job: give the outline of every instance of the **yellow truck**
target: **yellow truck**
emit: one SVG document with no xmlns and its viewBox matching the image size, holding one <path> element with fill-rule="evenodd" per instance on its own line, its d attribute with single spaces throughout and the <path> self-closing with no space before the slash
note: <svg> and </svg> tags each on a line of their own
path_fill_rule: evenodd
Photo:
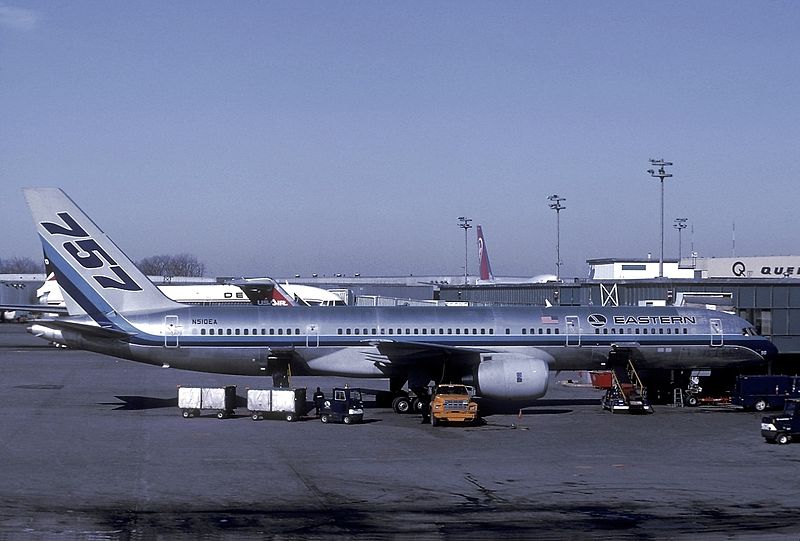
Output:
<svg viewBox="0 0 800 541">
<path fill-rule="evenodd" d="M 478 405 L 474 398 L 474 388 L 461 384 L 441 384 L 436 389 L 431 399 L 430 406 L 430 416 L 432 426 L 436 426 L 442 422 L 471 424 L 478 421 Z"/>
</svg>

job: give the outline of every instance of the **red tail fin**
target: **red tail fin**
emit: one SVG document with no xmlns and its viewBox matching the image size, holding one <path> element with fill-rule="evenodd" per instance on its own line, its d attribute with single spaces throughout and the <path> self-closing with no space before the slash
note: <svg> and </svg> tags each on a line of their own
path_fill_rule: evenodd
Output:
<svg viewBox="0 0 800 541">
<path fill-rule="evenodd" d="M 477 227 L 477 234 L 478 250 L 480 274 L 480 280 L 487 281 L 494 280 L 489 260 L 488 251 L 483 235 L 482 229 L 479 224 Z"/>
</svg>

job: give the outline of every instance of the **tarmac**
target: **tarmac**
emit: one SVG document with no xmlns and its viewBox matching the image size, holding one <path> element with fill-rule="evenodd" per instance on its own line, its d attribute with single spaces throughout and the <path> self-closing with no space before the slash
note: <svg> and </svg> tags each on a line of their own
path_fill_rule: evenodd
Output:
<svg viewBox="0 0 800 541">
<path fill-rule="evenodd" d="M 717 408 L 678 408 L 657 405 L 655 415 L 612 414 L 600 408 L 598 390 L 557 385 L 566 376 L 553 374 L 549 395 L 519 414 L 488 416 L 484 425 L 471 427 L 433 427 L 414 415 L 397 415 L 387 408 L 369 408 L 361 425 L 325 424 L 314 418 L 291 423 L 279 420 L 253 421 L 242 407 L 234 418 L 219 420 L 212 414 L 184 420 L 177 406 L 177 385 L 216 386 L 235 384 L 241 397 L 249 388 L 269 388 L 272 380 L 161 369 L 91 353 L 55 348 L 25 333 L 23 325 L 2 324 L 0 332 L 0 539 L 100 539 L 104 540 L 173 539 L 415 539 L 460 540 L 471 537 L 517 539 L 797 539 L 800 535 L 797 483 L 800 466 L 800 445 L 767 445 L 760 435 L 760 414 Z M 345 379 L 294 377 L 292 386 L 329 389 Z M 346 380 L 351 386 L 388 388 L 386 381 Z"/>
</svg>

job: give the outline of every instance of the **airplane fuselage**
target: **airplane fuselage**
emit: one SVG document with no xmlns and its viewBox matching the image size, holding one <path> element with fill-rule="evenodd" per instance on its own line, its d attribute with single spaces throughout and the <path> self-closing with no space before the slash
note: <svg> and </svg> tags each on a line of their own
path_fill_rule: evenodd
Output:
<svg viewBox="0 0 800 541">
<path fill-rule="evenodd" d="M 297 370 L 311 374 L 334 374 L 355 377 L 378 377 L 392 375 L 394 364 L 385 361 L 379 345 L 399 343 L 410 349 L 414 344 L 466 350 L 523 354 L 545 360 L 551 370 L 595 369 L 604 366 L 612 349 L 626 348 L 634 351 L 638 368 L 716 368 L 737 363 L 760 362 L 776 353 L 773 344 L 756 334 L 747 322 L 730 314 L 699 309 L 648 307 L 595 308 L 589 307 L 392 307 L 376 308 L 342 307 L 335 310 L 301 307 L 290 310 L 253 306 L 185 306 L 173 310 L 115 317 L 113 323 L 129 333 L 128 341 L 61 332 L 65 344 L 145 362 L 192 370 L 251 375 L 263 374 L 269 356 L 290 356 Z"/>
</svg>

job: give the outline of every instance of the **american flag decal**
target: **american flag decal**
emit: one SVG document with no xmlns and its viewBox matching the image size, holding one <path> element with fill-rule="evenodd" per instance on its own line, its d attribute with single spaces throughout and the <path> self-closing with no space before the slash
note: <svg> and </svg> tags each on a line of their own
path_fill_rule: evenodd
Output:
<svg viewBox="0 0 800 541">
<path fill-rule="evenodd" d="M 550 316 L 541 316 L 541 323 L 544 324 L 557 324 L 559 323 L 559 319 L 558 317 Z"/>
</svg>

